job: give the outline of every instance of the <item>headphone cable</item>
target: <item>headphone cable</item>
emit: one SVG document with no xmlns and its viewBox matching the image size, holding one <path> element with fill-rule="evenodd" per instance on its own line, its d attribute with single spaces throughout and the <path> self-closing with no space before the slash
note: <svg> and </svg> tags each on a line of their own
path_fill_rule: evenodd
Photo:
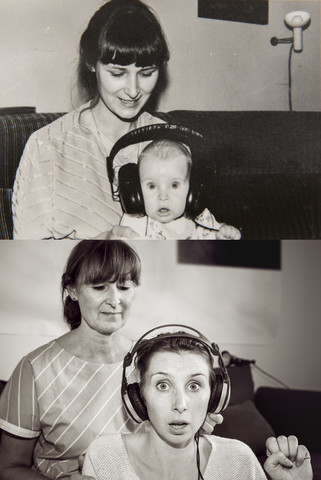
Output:
<svg viewBox="0 0 321 480">
<path fill-rule="evenodd" d="M 198 480 L 204 480 L 204 478 L 201 472 L 200 461 L 199 443 L 199 432 L 197 432 L 194 437 L 195 438 L 196 446 L 196 458 L 198 473 Z"/>
</svg>

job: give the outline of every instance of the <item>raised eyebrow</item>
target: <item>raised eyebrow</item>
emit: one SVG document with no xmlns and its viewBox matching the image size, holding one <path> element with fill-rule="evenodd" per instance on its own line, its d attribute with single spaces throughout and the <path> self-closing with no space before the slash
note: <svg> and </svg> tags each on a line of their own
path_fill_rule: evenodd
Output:
<svg viewBox="0 0 321 480">
<path fill-rule="evenodd" d="M 156 372 L 152 374 L 151 373 L 151 377 L 159 375 L 165 376 L 169 376 L 171 375 L 167 372 L 165 372 L 159 371 L 161 372 Z"/>
<path fill-rule="evenodd" d="M 170 373 L 166 372 L 159 371 L 161 372 L 156 372 L 152 374 L 151 373 L 151 377 L 159 375 L 171 377 L 172 375 Z M 207 375 L 205 373 L 201 372 L 197 372 L 197 373 L 192 374 L 191 373 L 190 378 L 194 378 L 200 376 L 207 378 Z"/>
</svg>

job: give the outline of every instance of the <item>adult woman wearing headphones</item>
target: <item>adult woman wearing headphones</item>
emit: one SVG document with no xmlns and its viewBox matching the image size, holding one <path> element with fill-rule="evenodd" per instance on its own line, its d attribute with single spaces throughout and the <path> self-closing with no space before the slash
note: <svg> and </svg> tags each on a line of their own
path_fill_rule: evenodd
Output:
<svg viewBox="0 0 321 480">
<path fill-rule="evenodd" d="M 65 317 L 71 331 L 25 356 L 17 366 L 1 396 L 0 407 L 0 426 L 2 433 L 0 448 L 0 480 L 39 480 L 44 478 L 78 480 L 88 478 L 81 475 L 79 469 L 79 457 L 83 455 L 91 442 L 99 435 L 120 432 L 134 432 L 139 426 L 129 416 L 122 405 L 120 388 L 122 377 L 123 359 L 134 343 L 123 335 L 120 330 L 126 322 L 134 299 L 136 286 L 140 283 L 140 259 L 134 250 L 123 241 L 86 240 L 76 244 L 69 257 L 61 281 Z M 211 421 L 220 420 L 219 416 L 214 416 Z"/>
<path fill-rule="evenodd" d="M 164 333 L 150 339 L 141 339 L 125 359 L 124 367 L 128 367 L 136 355 L 135 363 L 140 374 L 140 383 L 127 384 L 126 373 L 123 378 L 123 399 L 129 411 L 134 411 L 133 416 L 137 420 L 150 419 L 150 430 L 126 435 L 120 434 L 96 439 L 87 451 L 83 471 L 97 480 L 165 480 L 201 480 L 219 479 L 224 480 L 266 480 L 265 474 L 251 449 L 243 443 L 237 440 L 227 439 L 214 436 L 199 436 L 199 430 L 208 412 L 219 411 L 227 405 L 229 396 L 229 379 L 218 348 L 194 330 L 192 334 L 179 330 L 174 333 Z M 272 480 L 312 480 L 312 470 L 308 451 L 303 445 L 299 446 L 296 437 L 269 438 L 267 444 L 269 455 L 264 466 Z"/>
<path fill-rule="evenodd" d="M 120 204 L 113 200 L 106 170 L 106 158 L 115 142 L 122 136 L 135 128 L 163 122 L 145 111 L 148 102 L 164 74 L 169 55 L 167 44 L 160 25 L 151 9 L 139 0 L 109 0 L 94 14 L 80 40 L 79 84 L 87 103 L 34 133 L 26 145 L 16 176 L 13 194 L 14 239 L 77 238 L 118 238 L 122 235 L 130 239 L 131 229 L 118 226 L 122 212 Z M 131 145 L 119 158 L 120 163 L 136 162 L 140 149 L 139 145 Z"/>
</svg>

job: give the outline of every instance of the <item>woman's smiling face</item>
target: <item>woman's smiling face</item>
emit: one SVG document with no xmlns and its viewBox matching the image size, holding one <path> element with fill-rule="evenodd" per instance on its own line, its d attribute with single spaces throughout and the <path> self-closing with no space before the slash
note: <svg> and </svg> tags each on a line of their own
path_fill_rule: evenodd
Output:
<svg viewBox="0 0 321 480">
<path fill-rule="evenodd" d="M 152 428 L 160 438 L 168 444 L 177 448 L 182 448 L 191 442 L 205 420 L 211 391 L 209 365 L 205 358 L 201 354 L 188 351 L 174 352 L 160 351 L 153 354 L 143 378 L 141 390 L 147 409 Z"/>
<path fill-rule="evenodd" d="M 97 62 L 95 69 L 96 74 L 98 91 L 100 96 L 100 100 L 112 114 L 123 120 L 128 121 L 136 117 L 140 112 L 150 97 L 156 85 L 159 75 L 159 70 L 157 66 L 138 67 L 134 64 L 124 66 L 111 63 L 105 64 Z"/>
</svg>

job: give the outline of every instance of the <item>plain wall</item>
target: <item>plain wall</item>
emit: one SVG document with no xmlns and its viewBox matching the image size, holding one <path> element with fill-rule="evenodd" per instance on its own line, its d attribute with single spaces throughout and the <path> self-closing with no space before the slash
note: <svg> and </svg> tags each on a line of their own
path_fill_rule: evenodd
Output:
<svg viewBox="0 0 321 480">
<path fill-rule="evenodd" d="M 282 44 L 274 47 L 270 44 L 270 39 L 275 36 L 280 38 L 292 36 L 292 32 L 284 25 L 284 17 L 287 12 L 295 10 L 308 10 L 313 18 L 303 37 L 304 47 L 303 52 L 292 54 L 292 98 L 293 110 L 321 111 L 320 90 L 320 0 L 308 1 L 283 1 L 269 0 L 269 25 L 262 25 L 198 18 L 197 13 L 197 0 L 145 0 L 157 13 L 169 42 L 171 53 L 171 58 L 168 69 L 168 85 L 159 102 L 159 111 L 178 109 L 211 110 L 288 110 L 288 59 L 290 46 Z M 77 96 L 73 95 L 77 62 L 77 53 L 79 38 L 91 16 L 103 2 L 98 0 L 0 0 L 0 62 L 1 66 L 0 85 L 0 107 L 32 105 L 40 112 L 49 111 L 68 111 L 77 104 Z"/>
<path fill-rule="evenodd" d="M 184 323 L 202 331 L 206 336 L 220 345 L 221 349 L 243 358 L 255 359 L 258 366 L 293 388 L 321 390 L 319 367 L 321 358 L 319 341 L 321 331 L 319 315 L 321 309 L 320 282 L 321 260 L 321 241 L 281 241 L 282 269 L 273 271 L 256 269 L 182 264 L 177 262 L 177 242 L 171 241 L 164 242 L 142 241 L 131 242 L 141 256 L 143 272 L 142 284 L 138 289 L 124 332 L 132 338 L 136 338 L 155 326 L 166 323 Z M 0 379 L 7 379 L 18 361 L 26 353 L 67 331 L 62 316 L 59 285 L 62 271 L 67 257 L 74 243 L 67 240 L 58 242 L 26 241 L 2 241 L 0 251 L 0 297 L 1 305 L 0 328 Z M 253 369 L 256 386 L 277 384 Z"/>
</svg>

